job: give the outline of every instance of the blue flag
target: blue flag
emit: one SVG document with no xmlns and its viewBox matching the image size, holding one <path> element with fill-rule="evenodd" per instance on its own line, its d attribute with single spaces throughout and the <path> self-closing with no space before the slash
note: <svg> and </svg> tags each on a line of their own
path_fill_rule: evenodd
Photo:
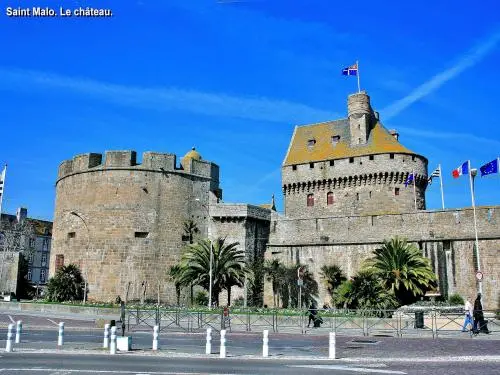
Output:
<svg viewBox="0 0 500 375">
<path fill-rule="evenodd" d="M 405 182 L 405 187 L 409 187 L 408 186 L 414 179 L 414 174 L 412 174 L 414 173 L 410 174 L 407 178 Z"/>
<path fill-rule="evenodd" d="M 480 167 L 481 175 L 481 177 L 491 174 L 498 173 L 499 169 L 499 160 L 497 159 L 494 160 Z"/>
<path fill-rule="evenodd" d="M 356 63 L 352 65 L 343 69 L 342 72 L 342 74 L 348 76 L 352 76 L 352 75 L 356 76 L 358 72 L 358 64 Z"/>
</svg>

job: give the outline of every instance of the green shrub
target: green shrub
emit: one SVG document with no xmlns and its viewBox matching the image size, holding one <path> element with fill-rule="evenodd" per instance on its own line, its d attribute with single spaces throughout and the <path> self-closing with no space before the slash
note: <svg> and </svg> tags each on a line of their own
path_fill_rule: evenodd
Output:
<svg viewBox="0 0 500 375">
<path fill-rule="evenodd" d="M 450 305 L 463 305 L 465 302 L 463 298 L 458 294 L 452 294 L 449 298 L 448 300 Z"/>
<path fill-rule="evenodd" d="M 207 306 L 209 301 L 208 296 L 208 294 L 204 291 L 198 291 L 195 296 L 194 299 L 194 304 L 197 306 Z"/>
</svg>

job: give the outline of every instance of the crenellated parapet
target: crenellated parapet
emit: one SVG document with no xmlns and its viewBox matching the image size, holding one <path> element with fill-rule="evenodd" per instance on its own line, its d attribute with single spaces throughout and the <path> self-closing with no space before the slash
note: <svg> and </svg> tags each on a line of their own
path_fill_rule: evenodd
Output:
<svg viewBox="0 0 500 375">
<path fill-rule="evenodd" d="M 345 189 L 355 187 L 382 185 L 404 185 L 407 180 L 412 173 L 405 171 L 399 172 L 390 171 L 392 172 L 382 172 L 359 175 L 340 176 L 338 177 L 318 179 L 289 183 L 283 186 L 283 193 L 286 195 L 307 191 L 318 191 L 328 189 Z M 417 187 L 425 189 L 427 185 L 427 175 L 420 175 L 415 173 L 415 179 Z"/>
<path fill-rule="evenodd" d="M 184 165 L 176 166 L 176 154 L 152 152 L 148 151 L 143 153 L 141 162 L 137 162 L 137 152 L 130 150 L 123 151 L 106 151 L 104 155 L 97 153 L 87 153 L 74 156 L 73 159 L 63 161 L 59 166 L 57 182 L 67 177 L 75 174 L 88 173 L 99 171 L 110 170 L 153 171 L 151 172 L 165 173 L 188 174 L 200 177 L 205 177 L 211 179 L 215 179 L 218 183 L 219 168 L 216 164 L 204 160 L 190 159 Z"/>
</svg>

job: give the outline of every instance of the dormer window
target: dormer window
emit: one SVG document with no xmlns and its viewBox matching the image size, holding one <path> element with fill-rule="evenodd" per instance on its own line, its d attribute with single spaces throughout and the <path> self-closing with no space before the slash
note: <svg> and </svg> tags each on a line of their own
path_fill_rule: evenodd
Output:
<svg viewBox="0 0 500 375">
<path fill-rule="evenodd" d="M 333 136 L 331 137 L 332 145 L 335 146 L 337 145 L 340 140 L 340 136 L 338 135 Z"/>
<path fill-rule="evenodd" d="M 308 147 L 312 147 L 316 144 L 316 140 L 314 139 L 309 139 L 307 143 Z"/>
</svg>

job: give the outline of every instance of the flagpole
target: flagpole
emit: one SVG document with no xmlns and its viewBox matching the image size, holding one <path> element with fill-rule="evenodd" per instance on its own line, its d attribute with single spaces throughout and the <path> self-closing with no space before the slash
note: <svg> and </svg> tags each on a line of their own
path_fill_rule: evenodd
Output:
<svg viewBox="0 0 500 375">
<path fill-rule="evenodd" d="M 0 230 L 1 228 L 1 217 L 2 207 L 3 197 L 5 193 L 5 184 L 6 176 L 7 164 L 6 164 L 1 174 L 0 175 L 0 179 L 2 182 L 1 187 L 2 187 L 1 191 L 0 200 Z M 0 288 L 3 288 L 2 280 L 3 274 L 3 270 L 5 261 L 5 257 L 6 249 L 4 244 L 4 249 L 2 249 L 3 251 L 1 252 L 2 256 L 0 266 Z"/>
<path fill-rule="evenodd" d="M 3 197 L 5 193 L 5 182 L 6 178 L 7 164 L 6 164 L 0 176 L 1 176 L 2 186 L 1 184 L 2 189 L 0 197 L 0 217 L 1 217 L 3 198 Z"/>
<path fill-rule="evenodd" d="M 475 235 L 476 259 L 476 264 L 478 273 L 481 270 L 480 263 L 479 245 L 478 240 L 477 225 L 476 214 L 475 203 L 474 192 L 472 172 L 470 161 L 470 160 L 467 161 L 468 165 L 468 170 L 470 186 L 471 194 L 471 198 L 473 210 L 474 225 Z M 479 292 L 482 296 L 482 280 L 478 280 L 478 294 Z"/>
<path fill-rule="evenodd" d="M 441 164 L 439 164 L 438 167 L 439 168 L 440 182 L 441 195 L 442 201 L 442 208 L 444 211 L 445 207 L 444 200 L 443 181 L 442 176 Z"/>
<path fill-rule="evenodd" d="M 416 177 L 414 169 L 413 172 L 413 185 L 414 195 L 415 211 L 417 211 L 417 207 L 416 190 Z"/>
<path fill-rule="evenodd" d="M 357 71 L 357 78 L 358 88 L 358 92 L 359 94 L 361 90 L 360 89 L 360 76 L 359 63 L 360 62 L 356 61 Z"/>
</svg>

